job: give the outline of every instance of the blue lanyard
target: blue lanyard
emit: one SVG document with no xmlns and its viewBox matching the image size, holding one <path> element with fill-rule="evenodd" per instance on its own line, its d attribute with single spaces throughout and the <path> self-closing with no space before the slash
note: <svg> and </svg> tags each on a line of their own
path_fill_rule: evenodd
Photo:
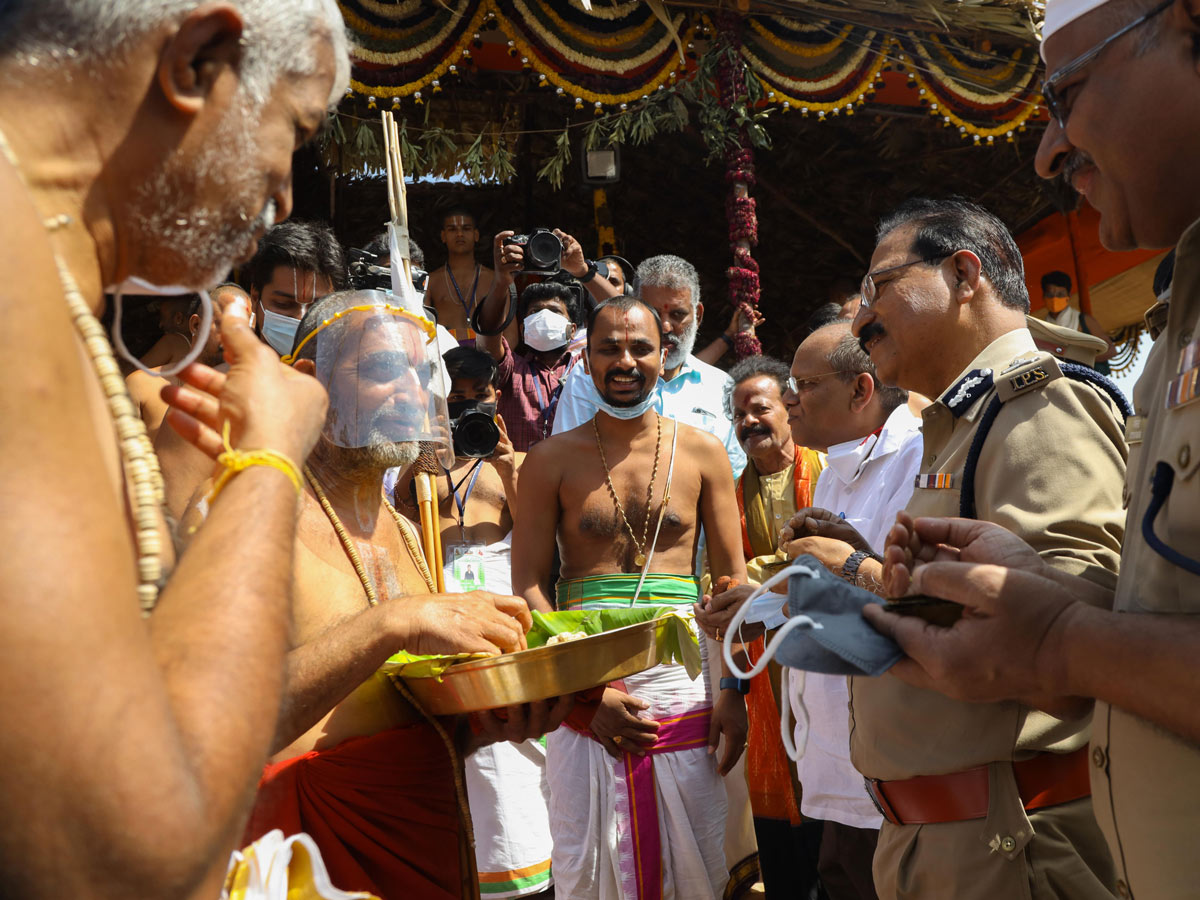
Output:
<svg viewBox="0 0 1200 900">
<path fill-rule="evenodd" d="M 566 372 L 550 396 L 549 403 L 545 399 L 541 383 L 537 371 L 531 372 L 534 382 L 536 398 L 539 409 L 539 418 L 541 422 L 543 440 L 549 436 L 549 427 L 562 392 Z M 543 368 L 538 364 L 539 368 Z"/>
<path fill-rule="evenodd" d="M 481 265 L 477 263 L 473 282 L 471 288 L 471 302 L 469 307 L 462 294 L 455 279 L 450 267 L 449 260 L 447 262 L 445 270 L 460 305 L 469 320 L 475 304 L 478 283 L 481 269 Z"/>
<path fill-rule="evenodd" d="M 468 474 L 456 484 L 454 484 L 450 470 L 443 467 L 447 475 L 449 485 L 453 494 L 458 512 L 458 521 L 462 542 L 466 544 L 465 529 L 465 507 L 472 492 L 481 469 L 482 459 L 477 459 Z M 470 479 L 463 497 L 459 495 L 459 488 Z"/>
</svg>

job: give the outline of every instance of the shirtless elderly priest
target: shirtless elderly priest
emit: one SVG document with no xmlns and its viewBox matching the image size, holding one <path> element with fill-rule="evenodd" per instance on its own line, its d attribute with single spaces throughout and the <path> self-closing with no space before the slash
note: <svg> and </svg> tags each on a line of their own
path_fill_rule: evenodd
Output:
<svg viewBox="0 0 1200 900">
<path fill-rule="evenodd" d="M 555 535 L 561 555 L 561 577 L 557 591 L 558 609 L 628 607 L 644 564 L 649 572 L 636 604 L 688 607 L 698 595 L 693 567 L 701 525 L 705 529 L 712 575 L 745 579 L 732 478 L 723 446 L 713 436 L 655 413 L 651 401 L 662 363 L 661 323 L 655 310 L 638 299 L 621 297 L 597 306 L 588 323 L 587 366 L 604 403 L 592 420 L 534 446 L 524 466 L 513 547 L 513 587 L 535 609 L 548 610 Z M 586 732 L 564 727 L 548 736 L 547 759 L 556 892 L 573 900 L 592 898 L 707 900 L 721 897 L 728 878 L 723 849 L 726 797 L 721 777 L 744 751 L 747 712 L 735 682 L 713 702 L 707 677 L 690 680 L 681 665 L 662 665 L 609 685 Z M 712 754 L 722 733 L 726 747 L 719 769 Z"/>
<path fill-rule="evenodd" d="M 410 465 L 430 432 L 426 380 L 436 375 L 425 349 L 433 326 L 388 304 L 386 294 L 367 291 L 333 293 L 310 307 L 298 330 L 292 365 L 322 382 L 331 397 L 325 428 L 305 468 L 306 483 L 298 529 L 294 576 L 294 642 L 273 760 L 264 773 L 246 839 L 255 839 L 277 827 L 289 834 L 304 830 L 314 838 L 337 887 L 392 898 L 443 900 L 476 896 L 475 879 L 455 789 L 457 760 L 478 744 L 451 720 L 429 720 L 403 698 L 377 669 L 397 649 L 426 654 L 520 649 L 530 618 L 521 599 L 484 593 L 436 595 L 412 526 L 382 497 L 382 476 L 387 467 Z M 498 730 L 489 715 L 480 720 L 492 737 L 526 739 L 559 722 L 566 705 L 532 704 L 511 710 L 507 727 Z"/>
</svg>

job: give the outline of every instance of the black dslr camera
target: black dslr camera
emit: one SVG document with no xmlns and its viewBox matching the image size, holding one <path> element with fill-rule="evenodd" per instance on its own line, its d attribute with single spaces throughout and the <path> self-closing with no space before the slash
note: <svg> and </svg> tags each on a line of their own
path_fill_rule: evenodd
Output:
<svg viewBox="0 0 1200 900">
<path fill-rule="evenodd" d="M 455 456 L 459 458 L 488 458 L 493 454 L 499 442 L 500 432 L 495 420 L 496 404 L 492 402 L 483 402 L 475 400 L 448 401 L 448 411 Z"/>
<path fill-rule="evenodd" d="M 523 246 L 524 252 L 523 267 L 520 271 L 526 273 L 553 274 L 560 270 L 563 247 L 562 242 L 551 230 L 544 228 L 536 228 L 527 235 L 514 235 L 506 239 L 503 243 Z"/>
<path fill-rule="evenodd" d="M 385 291 L 390 291 L 392 287 L 390 267 L 379 265 L 380 257 L 364 249 L 350 248 L 347 254 L 349 259 L 348 270 L 348 279 L 353 289 L 361 290 L 371 289 Z M 417 291 L 424 292 L 428 273 L 414 265 L 411 270 L 413 284 Z"/>
</svg>

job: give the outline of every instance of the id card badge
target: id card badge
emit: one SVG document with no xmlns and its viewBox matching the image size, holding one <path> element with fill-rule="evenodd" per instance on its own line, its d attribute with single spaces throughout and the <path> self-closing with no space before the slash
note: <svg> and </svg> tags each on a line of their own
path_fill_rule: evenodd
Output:
<svg viewBox="0 0 1200 900">
<path fill-rule="evenodd" d="M 460 592 L 486 589 L 485 555 L 485 544 L 452 544 L 447 548 L 451 576 Z"/>
</svg>

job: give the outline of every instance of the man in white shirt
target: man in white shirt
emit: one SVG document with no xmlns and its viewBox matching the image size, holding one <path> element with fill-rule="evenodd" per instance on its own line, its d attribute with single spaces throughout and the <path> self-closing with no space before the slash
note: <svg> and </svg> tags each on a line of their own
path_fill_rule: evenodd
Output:
<svg viewBox="0 0 1200 900">
<path fill-rule="evenodd" d="M 692 353 L 704 309 L 700 299 L 699 278 L 694 266 L 676 255 L 659 255 L 645 260 L 638 266 L 636 275 L 640 297 L 658 312 L 662 322 L 664 346 L 667 350 L 663 369 L 655 389 L 654 409 L 662 414 L 712 434 L 725 445 L 735 478 L 745 469 L 746 459 L 724 407 L 724 399 L 729 379 L 727 373 L 696 358 Z M 553 427 L 554 434 L 570 430 L 590 420 L 600 407 L 600 396 L 584 366 L 576 364 L 564 380 Z"/>
<path fill-rule="evenodd" d="M 812 553 L 839 575 L 857 565 L 866 555 L 883 549 L 887 532 L 909 500 L 922 455 L 921 423 L 906 406 L 907 392 L 879 384 L 868 356 L 850 332 L 850 322 L 840 321 L 818 329 L 801 344 L 794 357 L 789 388 L 785 397 L 794 442 L 827 452 L 827 467 L 819 476 L 813 496 L 813 508 L 798 511 L 781 536 L 790 557 Z M 825 822 L 818 869 L 830 900 L 876 900 L 870 868 L 881 819 L 850 760 L 847 678 L 839 676 L 789 671 L 792 706 L 799 723 L 807 710 L 808 739 L 796 768 L 802 789 L 801 814 Z M 797 726 L 796 743 L 801 747 L 801 728 Z"/>
</svg>

